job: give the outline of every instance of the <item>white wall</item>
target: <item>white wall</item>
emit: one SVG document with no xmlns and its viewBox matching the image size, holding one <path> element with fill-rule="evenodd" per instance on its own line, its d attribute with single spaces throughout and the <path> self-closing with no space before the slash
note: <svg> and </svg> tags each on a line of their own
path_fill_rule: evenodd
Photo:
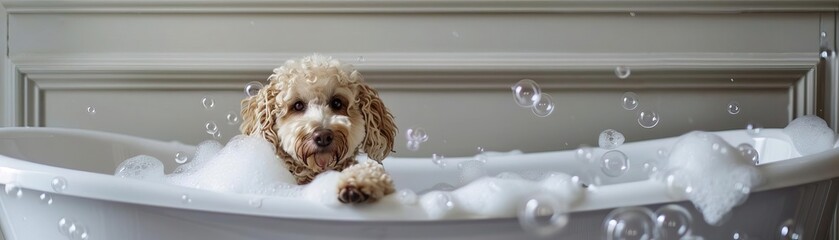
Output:
<svg viewBox="0 0 839 240">
<path fill-rule="evenodd" d="M 450 156 L 474 155 L 476 147 L 502 151 L 520 149 L 529 152 L 576 148 L 580 144 L 595 145 L 598 132 L 610 127 L 624 132 L 630 141 L 679 135 L 689 130 L 718 130 L 742 128 L 750 120 L 768 127 L 783 127 L 793 116 L 819 113 L 835 124 L 835 100 L 828 100 L 832 68 L 819 66 L 819 49 L 834 46 L 836 1 L 756 1 L 744 4 L 721 1 L 525 1 L 514 4 L 480 1 L 433 3 L 419 1 L 359 2 L 357 6 L 328 2 L 319 4 L 296 4 L 289 1 L 225 3 L 194 1 L 149 2 L 118 0 L 93 2 L 0 1 L 9 9 L 8 50 L 12 73 L 3 75 L 2 125 L 87 128 L 195 144 L 210 137 L 201 129 L 205 121 L 214 120 L 222 127 L 223 139 L 233 136 L 236 127 L 224 124 L 227 112 L 237 112 L 244 82 L 264 80 L 273 68 L 285 60 L 319 51 L 356 64 L 372 85 L 378 88 L 402 131 L 413 126 L 424 126 L 432 136 L 419 152 L 405 151 L 403 134 L 397 140 L 397 156 L 430 156 L 433 152 Z M 558 100 L 556 113 L 541 119 L 514 103 L 508 86 L 523 78 L 533 78 Z M 643 106 L 655 108 L 661 116 L 661 123 L 651 130 L 639 127 L 633 112 L 620 109 L 619 100 L 625 90 L 639 93 Z M 618 80 L 612 70 L 619 65 L 631 66 L 631 78 Z M 739 115 L 726 114 L 726 104 L 735 99 L 744 108 Z M 216 100 L 215 110 L 204 111 L 199 100 L 208 95 Z M 822 30 L 827 33 L 826 46 L 819 45 Z M 97 109 L 95 116 L 85 113 L 89 105 Z"/>
</svg>

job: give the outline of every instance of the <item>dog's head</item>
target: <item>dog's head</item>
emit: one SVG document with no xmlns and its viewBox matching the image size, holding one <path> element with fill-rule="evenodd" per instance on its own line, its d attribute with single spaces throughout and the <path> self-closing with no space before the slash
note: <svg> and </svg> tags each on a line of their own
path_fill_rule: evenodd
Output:
<svg viewBox="0 0 839 240">
<path fill-rule="evenodd" d="M 396 131 L 392 116 L 380 99 L 377 92 L 365 83 L 360 73 L 350 65 L 341 64 L 338 60 L 315 55 L 297 61 L 293 60 L 288 61 L 281 67 L 274 69 L 274 73 L 268 79 L 268 84 L 255 95 L 242 100 L 242 132 L 249 135 L 258 134 L 273 144 L 278 155 L 288 163 L 304 167 L 311 173 L 315 174 L 328 170 L 339 170 L 355 161 L 354 156 L 361 150 L 374 160 L 381 161 L 392 152 L 394 138 Z"/>
</svg>

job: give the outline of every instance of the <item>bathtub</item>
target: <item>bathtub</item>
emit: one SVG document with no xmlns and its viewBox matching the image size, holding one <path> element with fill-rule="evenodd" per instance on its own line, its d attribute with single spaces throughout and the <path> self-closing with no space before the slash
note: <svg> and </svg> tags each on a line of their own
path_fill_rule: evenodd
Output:
<svg viewBox="0 0 839 240">
<path fill-rule="evenodd" d="M 176 152 L 194 152 L 196 147 L 175 142 L 166 142 L 110 133 L 58 128 L 0 128 L 0 184 L 5 185 L 8 193 L 0 193 L 1 218 L 3 235 L 7 240 L 68 239 L 59 225 L 60 220 L 71 221 L 88 234 L 86 239 L 118 239 L 131 240 L 164 239 L 511 239 L 536 239 L 523 230 L 515 217 L 431 220 L 417 206 L 387 207 L 378 206 L 330 207 L 300 199 L 221 193 L 112 176 L 115 167 L 125 159 L 142 154 L 170 160 Z M 571 209 L 570 222 L 559 234 L 561 239 L 602 239 L 604 217 L 616 207 L 637 206 L 653 210 L 671 203 L 685 207 L 693 217 L 692 234 L 709 239 L 732 239 L 733 234 L 747 235 L 752 239 L 777 239 L 785 221 L 794 221 L 794 229 L 805 239 L 837 238 L 837 202 L 839 178 L 839 148 L 803 157 L 789 143 L 789 138 L 779 129 L 765 129 L 754 139 L 742 130 L 715 132 L 733 145 L 749 141 L 760 152 L 762 161 L 758 168 L 764 173 L 765 183 L 753 191 L 746 202 L 733 210 L 729 220 L 720 226 L 707 225 L 691 203 L 682 198 L 668 195 L 664 184 L 650 179 L 640 169 L 643 161 L 631 160 L 628 173 L 618 178 L 605 178 L 602 186 L 587 188 L 582 201 Z M 458 185 L 457 163 L 474 159 L 470 157 L 447 158 L 447 167 L 441 169 L 429 159 L 411 158 L 391 158 L 383 161 L 399 189 L 406 188 L 421 192 L 439 183 Z M 487 160 L 486 169 L 491 176 L 502 172 L 550 171 L 569 172 L 581 169 L 573 151 L 494 155 Z M 619 148 L 632 159 L 652 159 L 658 147 L 672 145 L 674 137 L 623 144 Z M 175 161 L 164 161 L 167 173 L 176 167 Z M 599 156 L 605 150 L 595 149 L 594 155 Z"/>
</svg>

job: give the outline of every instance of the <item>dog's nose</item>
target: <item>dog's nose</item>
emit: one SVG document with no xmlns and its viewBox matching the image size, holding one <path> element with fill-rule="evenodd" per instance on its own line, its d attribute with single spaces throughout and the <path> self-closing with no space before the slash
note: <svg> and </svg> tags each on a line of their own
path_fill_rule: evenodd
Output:
<svg viewBox="0 0 839 240">
<path fill-rule="evenodd" d="M 324 129 L 320 129 L 315 131 L 313 135 L 313 139 L 316 145 L 320 147 L 326 147 L 330 145 L 332 143 L 333 139 L 333 132 L 330 130 Z"/>
</svg>

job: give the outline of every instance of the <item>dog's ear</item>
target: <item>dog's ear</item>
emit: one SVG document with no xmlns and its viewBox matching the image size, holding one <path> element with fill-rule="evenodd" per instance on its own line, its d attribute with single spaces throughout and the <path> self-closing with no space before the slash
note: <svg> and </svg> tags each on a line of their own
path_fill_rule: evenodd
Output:
<svg viewBox="0 0 839 240">
<path fill-rule="evenodd" d="M 275 116 L 278 116 L 279 110 L 275 101 L 280 91 L 275 84 L 269 84 L 258 91 L 256 95 L 248 97 L 242 100 L 241 105 L 242 109 L 241 114 L 243 121 L 240 127 L 242 134 L 249 135 L 259 134 L 275 147 L 275 152 L 279 153 L 280 149 L 280 140 L 275 130 L 276 121 Z"/>
<path fill-rule="evenodd" d="M 360 109 L 365 121 L 365 136 L 362 144 L 364 152 L 368 155 L 369 158 L 380 162 L 392 152 L 394 139 L 397 129 L 394 123 L 393 117 L 379 97 L 377 91 L 364 83 L 358 84 L 359 92 L 356 100 L 359 105 Z"/>
</svg>

